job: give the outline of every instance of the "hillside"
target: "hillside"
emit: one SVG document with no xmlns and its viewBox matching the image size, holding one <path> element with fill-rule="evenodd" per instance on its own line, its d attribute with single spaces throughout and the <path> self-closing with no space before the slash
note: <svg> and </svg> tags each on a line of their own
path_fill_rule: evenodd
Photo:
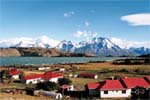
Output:
<svg viewBox="0 0 150 100">
<path fill-rule="evenodd" d="M 71 53 L 61 52 L 60 50 L 53 48 L 49 49 L 43 48 L 31 47 L 27 47 L 29 48 L 0 48 L 0 57 L 4 57 L 15 56 L 21 56 L 25 57 L 28 56 L 43 57 L 79 57 L 88 56 L 92 56 L 94 55 L 83 54 L 75 53 Z"/>
<path fill-rule="evenodd" d="M 20 52 L 16 49 L 14 48 L 1 48 L 0 51 L 0 57 L 14 56 L 21 56 Z"/>
</svg>

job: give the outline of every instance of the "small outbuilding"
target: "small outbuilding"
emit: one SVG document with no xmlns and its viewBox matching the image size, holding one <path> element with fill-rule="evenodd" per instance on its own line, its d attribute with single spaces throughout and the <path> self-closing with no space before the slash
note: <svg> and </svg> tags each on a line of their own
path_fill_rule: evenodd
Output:
<svg viewBox="0 0 150 100">
<path fill-rule="evenodd" d="M 20 71 L 14 68 L 9 70 L 9 75 L 14 79 L 19 79 L 19 77 Z"/>
<path fill-rule="evenodd" d="M 98 75 L 92 73 L 82 72 L 84 73 L 80 73 L 79 76 L 79 77 L 88 78 L 92 78 L 97 79 L 98 77 Z"/>
</svg>

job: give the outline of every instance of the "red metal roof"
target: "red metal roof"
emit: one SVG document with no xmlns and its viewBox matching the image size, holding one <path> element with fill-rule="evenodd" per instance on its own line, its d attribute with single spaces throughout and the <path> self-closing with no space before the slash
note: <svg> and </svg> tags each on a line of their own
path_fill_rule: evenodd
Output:
<svg viewBox="0 0 150 100">
<path fill-rule="evenodd" d="M 64 75 L 60 73 L 48 72 L 47 72 L 43 74 L 35 74 L 29 75 L 24 77 L 25 79 L 26 80 L 40 78 L 42 78 L 46 80 L 50 80 L 52 78 L 60 77 Z"/>
<path fill-rule="evenodd" d="M 117 89 L 118 90 L 122 89 L 120 90 L 124 89 L 124 88 L 120 81 L 118 80 L 107 80 L 105 81 L 93 83 L 88 83 L 87 86 L 89 89 L 94 89 L 107 90 L 116 90 Z"/>
<path fill-rule="evenodd" d="M 20 71 L 19 71 L 16 69 L 10 69 L 9 74 L 9 75 L 13 76 L 14 75 L 19 75 Z"/>
<path fill-rule="evenodd" d="M 121 80 L 125 83 L 127 89 L 128 88 L 133 88 L 138 86 L 141 87 L 150 87 L 150 84 L 143 78 L 126 78 Z"/>
<path fill-rule="evenodd" d="M 43 78 L 46 80 L 50 80 L 51 78 L 62 77 L 64 75 L 60 73 L 48 72 L 47 72 L 45 73 Z"/>
<path fill-rule="evenodd" d="M 138 86 L 143 87 L 150 87 L 150 82 L 149 84 L 148 79 L 150 79 L 150 76 L 146 76 L 145 78 L 124 78 L 120 80 L 107 80 L 102 82 L 88 83 L 87 85 L 88 89 L 93 89 L 108 90 L 119 90 L 122 89 L 120 90 L 127 88 L 133 88 Z"/>
<path fill-rule="evenodd" d="M 39 78 L 43 78 L 43 74 L 33 74 L 31 75 L 25 76 L 24 79 L 27 80 Z"/>
<path fill-rule="evenodd" d="M 88 83 L 87 85 L 88 89 L 96 89 L 100 86 L 99 82 L 94 82 L 96 83 Z"/>
<path fill-rule="evenodd" d="M 125 89 L 124 87 L 119 80 L 105 80 L 107 81 L 103 81 L 105 82 L 100 84 L 102 84 L 100 88 L 100 90 L 118 90 L 122 89 L 120 90 Z"/>
</svg>

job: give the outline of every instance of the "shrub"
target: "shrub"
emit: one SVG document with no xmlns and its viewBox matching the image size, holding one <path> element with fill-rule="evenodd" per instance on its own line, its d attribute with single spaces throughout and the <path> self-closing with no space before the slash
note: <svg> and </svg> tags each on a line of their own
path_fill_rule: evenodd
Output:
<svg viewBox="0 0 150 100">
<path fill-rule="evenodd" d="M 60 86 L 65 84 L 69 84 L 68 85 L 72 83 L 72 81 L 70 79 L 66 78 L 60 78 L 58 81 L 58 82 Z"/>
<path fill-rule="evenodd" d="M 59 85 L 53 82 L 46 81 L 48 82 L 38 83 L 37 82 L 36 88 L 38 89 L 47 90 L 45 91 L 50 91 L 55 90 L 59 88 Z"/>
</svg>

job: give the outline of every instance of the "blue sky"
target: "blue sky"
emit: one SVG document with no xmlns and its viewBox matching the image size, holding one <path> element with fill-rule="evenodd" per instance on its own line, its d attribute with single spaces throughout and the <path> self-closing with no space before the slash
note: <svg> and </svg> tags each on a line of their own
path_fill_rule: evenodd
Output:
<svg viewBox="0 0 150 100">
<path fill-rule="evenodd" d="M 114 37 L 128 40 L 139 41 L 149 41 L 150 33 L 149 25 L 142 25 L 141 23 L 138 25 L 133 25 L 128 22 L 130 21 L 125 21 L 120 19 L 124 16 L 138 14 L 149 13 L 149 0 L 86 0 L 31 0 L 0 0 L 0 39 L 4 39 L 18 37 L 32 37 L 30 38 L 46 35 L 57 40 L 63 40 L 65 39 L 74 41 L 78 41 L 83 40 L 88 37 L 94 34 L 98 36 L 105 37 L 110 37 L 108 38 Z M 124 20 L 129 20 L 128 18 Z"/>
</svg>

